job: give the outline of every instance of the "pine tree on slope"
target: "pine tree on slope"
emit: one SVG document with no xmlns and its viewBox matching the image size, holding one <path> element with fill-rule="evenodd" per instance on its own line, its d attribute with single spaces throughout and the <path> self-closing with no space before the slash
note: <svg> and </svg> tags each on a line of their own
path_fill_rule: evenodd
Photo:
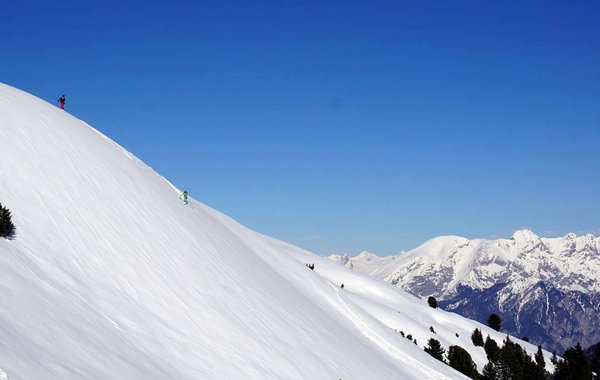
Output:
<svg viewBox="0 0 600 380">
<path fill-rule="evenodd" d="M 483 368 L 482 373 L 481 380 L 501 380 L 499 372 L 496 366 L 493 362 L 489 361 Z"/>
<path fill-rule="evenodd" d="M 541 345 L 538 345 L 538 349 L 535 355 L 535 361 L 539 367 L 544 368 L 545 368 L 545 362 L 542 350 Z"/>
<path fill-rule="evenodd" d="M 501 319 L 497 314 L 493 313 L 489 316 L 489 317 L 487 321 L 488 326 L 493 329 L 497 331 L 500 331 L 501 325 Z"/>
<path fill-rule="evenodd" d="M 554 376 L 555 380 L 592 380 L 592 372 L 588 364 L 583 351 L 579 343 L 574 348 L 572 347 L 566 350 L 563 356 L 563 360 L 559 360 Z"/>
<path fill-rule="evenodd" d="M 484 342 L 481 330 L 480 331 L 477 327 L 473 332 L 471 336 L 471 339 L 472 341 L 475 346 L 483 347 L 484 346 Z"/>
<path fill-rule="evenodd" d="M 455 369 L 460 372 L 473 379 L 479 380 L 479 375 L 476 365 L 473 361 L 469 353 L 463 348 L 459 346 L 454 345 L 449 347 L 448 352 L 448 364 Z"/>
<path fill-rule="evenodd" d="M 500 349 L 498 345 L 495 340 L 491 339 L 489 335 L 488 335 L 485 341 L 484 345 L 484 349 L 486 353 L 488 360 L 493 361 L 491 362 L 496 362 L 499 360 L 500 354 Z"/>
<path fill-rule="evenodd" d="M 5 207 L 0 203 L 0 237 L 9 237 L 14 231 L 14 226 L 11 219 L 11 212 Z"/>
<path fill-rule="evenodd" d="M 440 361 L 444 362 L 443 356 L 445 352 L 444 347 L 443 349 L 439 341 L 433 338 L 429 338 L 427 346 L 423 350 L 433 357 Z"/>
</svg>

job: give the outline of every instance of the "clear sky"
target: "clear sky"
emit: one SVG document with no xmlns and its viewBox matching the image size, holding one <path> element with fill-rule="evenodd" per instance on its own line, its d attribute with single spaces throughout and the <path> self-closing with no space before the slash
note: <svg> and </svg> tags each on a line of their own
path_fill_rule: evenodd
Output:
<svg viewBox="0 0 600 380">
<path fill-rule="evenodd" d="M 54 103 L 64 92 L 68 110 L 124 146 L 180 188 L 187 188 L 193 197 L 229 215 L 253 229 L 323 254 L 338 252 L 353 254 L 366 250 L 385 255 L 414 247 L 432 237 L 451 234 L 474 238 L 507 237 L 517 228 L 529 228 L 541 236 L 560 236 L 568 232 L 600 234 L 600 1 L 291 1 L 279 0 L 265 1 L 3 1 L 0 13 L 0 80 Z"/>
</svg>

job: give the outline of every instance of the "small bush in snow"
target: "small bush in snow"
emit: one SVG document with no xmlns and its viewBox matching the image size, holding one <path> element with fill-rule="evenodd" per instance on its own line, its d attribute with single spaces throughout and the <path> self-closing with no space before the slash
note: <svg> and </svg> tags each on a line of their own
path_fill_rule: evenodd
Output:
<svg viewBox="0 0 600 380">
<path fill-rule="evenodd" d="M 428 296 L 428 301 L 427 301 L 429 306 L 435 309 L 436 307 L 437 309 L 437 301 L 435 297 L 431 296 L 429 298 Z"/>
</svg>

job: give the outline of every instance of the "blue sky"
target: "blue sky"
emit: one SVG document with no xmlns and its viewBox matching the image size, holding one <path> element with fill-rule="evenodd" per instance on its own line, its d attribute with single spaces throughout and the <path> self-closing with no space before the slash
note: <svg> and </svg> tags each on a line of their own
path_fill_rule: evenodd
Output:
<svg viewBox="0 0 600 380">
<path fill-rule="evenodd" d="M 540 235 L 559 236 L 571 231 L 600 233 L 600 7 L 599 1 L 216 1 L 23 1 L 4 2 L 0 16 L 0 80 L 54 103 L 63 92 L 67 97 L 67 109 L 124 146 L 179 187 L 188 189 L 193 197 L 227 214 L 251 228 L 323 254 L 334 252 L 354 254 L 364 250 L 389 255 L 415 246 L 434 236 L 452 234 L 473 238 L 508 237 L 517 228 L 529 228 Z"/>
</svg>

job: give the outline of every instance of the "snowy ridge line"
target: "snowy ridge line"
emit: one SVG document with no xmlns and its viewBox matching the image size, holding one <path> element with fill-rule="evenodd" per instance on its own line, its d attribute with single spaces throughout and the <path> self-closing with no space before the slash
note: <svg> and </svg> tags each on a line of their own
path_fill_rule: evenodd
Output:
<svg viewBox="0 0 600 380">
<path fill-rule="evenodd" d="M 84 121 L 80 120 L 81 123 L 96 133 L 101 137 L 119 149 L 127 158 L 136 160 L 140 163 L 146 165 L 132 153 L 122 146 L 107 136 Z M 183 191 L 179 189 L 179 188 L 172 184 L 169 180 L 162 176 L 160 177 L 166 182 L 179 194 Z M 152 167 L 148 166 L 150 169 L 154 170 Z M 161 175 L 155 171 L 159 176 Z"/>
</svg>

